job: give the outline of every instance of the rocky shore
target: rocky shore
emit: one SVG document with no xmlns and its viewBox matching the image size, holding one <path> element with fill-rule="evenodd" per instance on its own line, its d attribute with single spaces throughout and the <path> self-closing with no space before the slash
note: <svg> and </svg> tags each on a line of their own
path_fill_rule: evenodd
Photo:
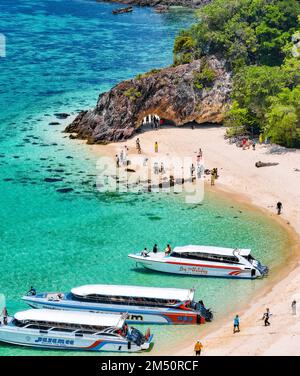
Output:
<svg viewBox="0 0 300 376">
<path fill-rule="evenodd" d="M 99 2 L 103 2 L 101 1 L 107 2 L 120 3 L 128 5 L 148 6 L 151 7 L 164 6 L 168 7 L 173 6 L 181 6 L 189 8 L 198 8 L 206 4 L 211 2 L 211 0 L 96 0 Z"/>
<path fill-rule="evenodd" d="M 123 81 L 109 91 L 100 95 L 96 107 L 93 109 L 80 112 L 73 122 L 65 128 L 65 132 L 72 133 L 71 138 L 87 139 L 88 143 L 105 143 L 124 140 L 132 136 L 141 125 L 144 117 L 148 115 L 157 115 L 170 124 L 181 126 L 191 122 L 221 124 L 230 100 L 231 74 L 225 70 L 225 62 L 212 57 L 196 60 L 191 63 L 152 71 L 138 76 L 131 80 Z"/>
</svg>

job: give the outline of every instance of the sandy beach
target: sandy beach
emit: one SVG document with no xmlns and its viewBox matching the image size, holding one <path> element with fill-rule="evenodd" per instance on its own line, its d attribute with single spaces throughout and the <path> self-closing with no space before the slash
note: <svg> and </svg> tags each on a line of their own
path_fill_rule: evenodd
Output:
<svg viewBox="0 0 300 376">
<path fill-rule="evenodd" d="M 109 155 L 113 156 L 125 145 L 129 147 L 128 158 L 136 153 L 135 144 L 136 138 L 139 137 L 142 149 L 142 155 L 149 157 L 158 156 L 196 157 L 198 149 L 202 149 L 205 168 L 217 167 L 220 176 L 213 187 L 206 183 L 207 189 L 213 189 L 224 193 L 233 195 L 233 200 L 239 200 L 255 206 L 281 223 L 291 234 L 291 245 L 287 251 L 290 255 L 289 259 L 280 272 L 271 278 L 267 288 L 263 289 L 245 306 L 239 311 L 241 332 L 232 334 L 233 317 L 217 322 L 217 325 L 206 326 L 201 332 L 201 341 L 204 346 L 203 355 L 300 355 L 300 325 L 298 311 L 296 316 L 292 316 L 291 303 L 295 298 L 300 309 L 300 265 L 299 261 L 300 209 L 300 150 L 289 150 L 273 145 L 256 145 L 256 150 L 239 148 L 224 139 L 225 128 L 204 126 L 195 128 L 163 128 L 158 131 L 150 130 L 139 134 L 133 138 L 122 143 L 105 145 L 89 145 L 88 148 L 100 155 Z M 192 355 L 194 342 L 199 336 L 195 330 L 195 337 L 190 339 L 189 343 L 177 343 L 168 349 L 168 355 Z M 261 319 L 264 311 L 268 306 L 272 314 L 269 327 L 264 327 Z M 279 163 L 274 166 L 258 168 L 254 166 L 257 161 Z M 281 217 L 276 214 L 276 204 L 279 200 L 283 203 L 283 209 Z M 154 144 L 156 140 L 159 145 L 159 153 L 154 154 Z"/>
</svg>

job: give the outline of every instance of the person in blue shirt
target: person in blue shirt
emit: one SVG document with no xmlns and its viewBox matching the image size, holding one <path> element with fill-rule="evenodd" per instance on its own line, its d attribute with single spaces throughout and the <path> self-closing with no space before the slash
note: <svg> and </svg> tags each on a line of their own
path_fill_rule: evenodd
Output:
<svg viewBox="0 0 300 376">
<path fill-rule="evenodd" d="M 235 334 L 236 332 L 240 332 L 239 323 L 239 317 L 237 314 L 234 319 L 234 324 L 233 333 Z"/>
</svg>

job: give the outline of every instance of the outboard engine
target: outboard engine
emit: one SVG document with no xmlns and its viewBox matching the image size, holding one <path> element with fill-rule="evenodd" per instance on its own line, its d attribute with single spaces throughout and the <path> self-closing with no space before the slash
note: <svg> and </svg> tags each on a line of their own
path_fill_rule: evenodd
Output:
<svg viewBox="0 0 300 376">
<path fill-rule="evenodd" d="M 259 271 L 262 276 L 266 276 L 268 273 L 269 272 L 269 268 L 266 266 L 262 265 L 259 261 L 255 260 L 253 260 L 252 265 Z"/>
<path fill-rule="evenodd" d="M 200 302 L 196 304 L 196 310 L 200 312 L 201 316 L 205 318 L 204 319 L 208 322 L 211 322 L 213 318 L 213 314 L 210 309 L 207 309 L 204 305 L 202 301 L 198 301 Z"/>
<path fill-rule="evenodd" d="M 145 341 L 145 339 L 142 333 L 138 330 L 134 328 L 131 328 L 131 330 L 130 334 L 127 335 L 128 340 L 134 342 L 137 346 L 141 346 Z"/>
</svg>

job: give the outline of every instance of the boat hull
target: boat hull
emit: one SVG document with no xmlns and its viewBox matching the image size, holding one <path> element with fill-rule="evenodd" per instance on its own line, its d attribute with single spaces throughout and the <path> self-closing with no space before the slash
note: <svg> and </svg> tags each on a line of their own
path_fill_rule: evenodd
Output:
<svg viewBox="0 0 300 376">
<path fill-rule="evenodd" d="M 203 277 L 211 277 L 234 278 L 254 279 L 258 277 L 251 275 L 251 269 L 243 269 L 242 267 L 230 266 L 209 265 L 193 263 L 194 262 L 185 263 L 178 261 L 160 261 L 137 258 L 130 256 L 131 258 L 135 259 L 137 264 L 144 267 L 144 268 L 160 272 L 175 274 L 188 275 Z"/>
<path fill-rule="evenodd" d="M 138 352 L 148 350 L 150 346 L 151 338 L 145 344 L 138 346 L 135 344 L 124 339 L 113 339 L 104 336 L 101 338 L 100 336 L 96 337 L 91 336 L 87 337 L 77 337 L 73 334 L 63 336 L 53 332 L 41 333 L 37 330 L 32 330 L 6 326 L 0 326 L 0 341 L 9 344 L 22 346 L 58 350 L 56 349 L 64 350 L 87 351 L 98 351 L 121 352 Z"/>
<path fill-rule="evenodd" d="M 33 308 L 47 308 L 67 310 L 74 310 L 87 311 L 101 313 L 122 313 L 126 312 L 128 316 L 125 321 L 131 324 L 176 324 L 202 324 L 205 322 L 204 318 L 195 312 L 178 309 L 169 309 L 137 307 L 107 304 L 96 304 L 84 302 L 78 302 L 73 300 L 63 299 L 59 301 L 49 301 L 45 298 L 26 296 L 22 298 L 22 299 Z"/>
</svg>

